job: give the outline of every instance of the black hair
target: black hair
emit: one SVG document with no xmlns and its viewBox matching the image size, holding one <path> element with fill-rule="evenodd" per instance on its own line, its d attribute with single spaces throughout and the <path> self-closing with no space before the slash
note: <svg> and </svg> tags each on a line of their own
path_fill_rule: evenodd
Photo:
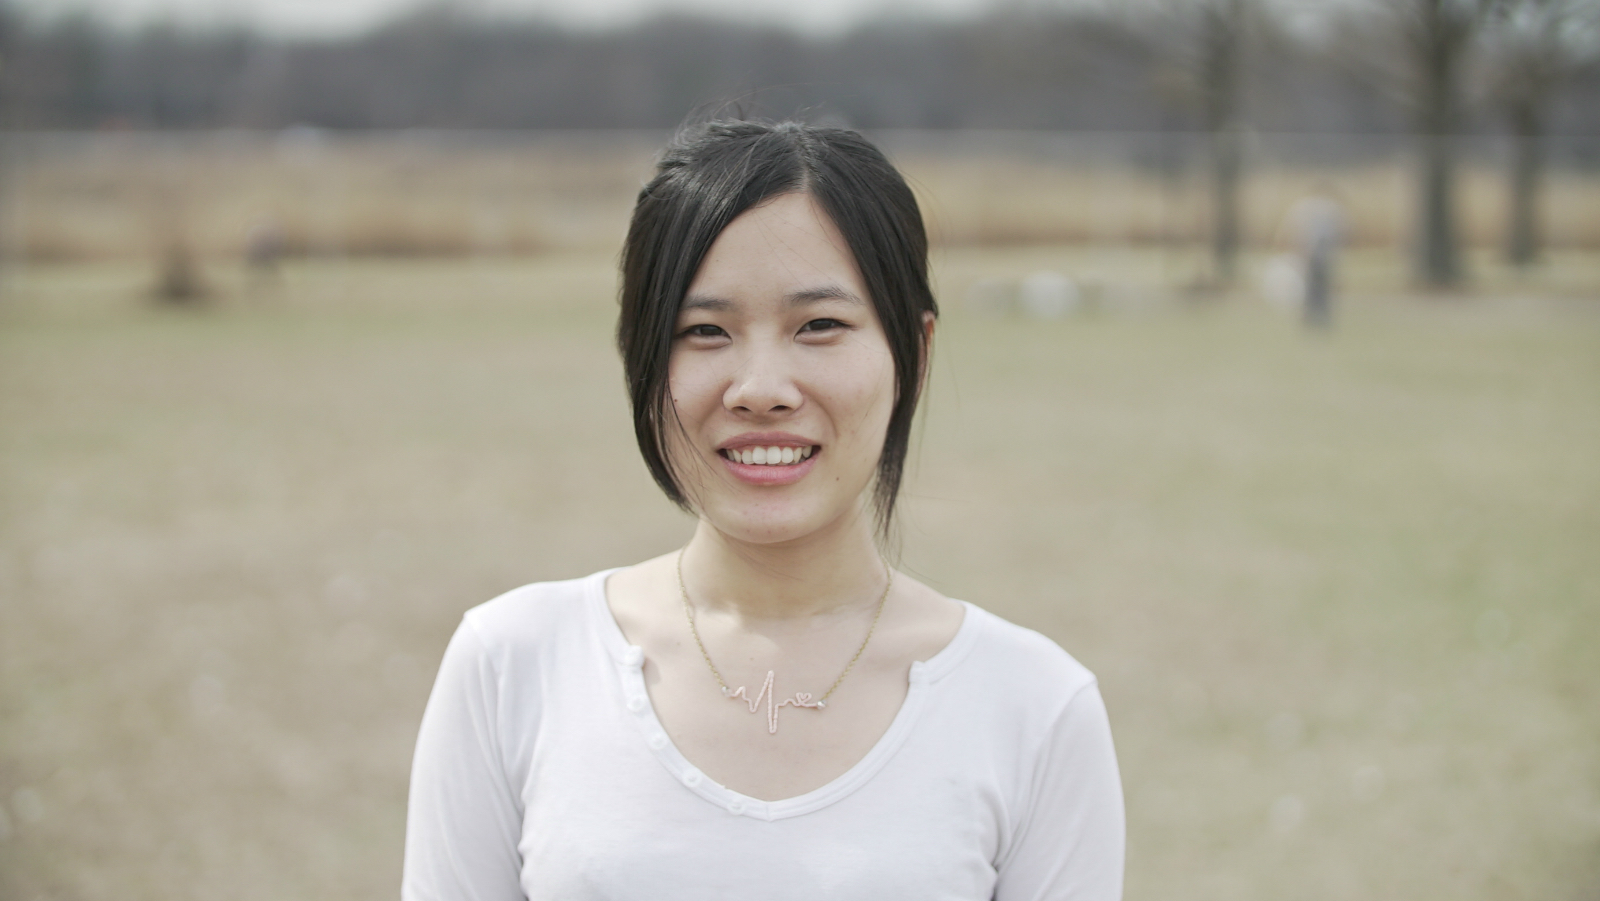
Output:
<svg viewBox="0 0 1600 901">
<path fill-rule="evenodd" d="M 639 192 L 621 259 L 622 280 L 617 334 L 639 447 L 655 481 L 675 504 L 688 510 L 688 502 L 669 454 L 663 428 L 677 423 L 668 396 L 668 363 L 681 305 L 704 257 L 719 234 L 740 214 L 778 195 L 808 193 L 838 228 L 853 255 L 894 360 L 895 397 L 876 474 L 874 500 L 880 531 L 887 535 L 901 482 L 913 418 L 930 352 L 924 329 L 925 314 L 938 315 L 928 278 L 928 242 L 918 204 L 902 176 L 875 146 L 854 130 L 788 121 L 715 120 L 682 129 L 660 156 L 655 177 Z"/>
</svg>

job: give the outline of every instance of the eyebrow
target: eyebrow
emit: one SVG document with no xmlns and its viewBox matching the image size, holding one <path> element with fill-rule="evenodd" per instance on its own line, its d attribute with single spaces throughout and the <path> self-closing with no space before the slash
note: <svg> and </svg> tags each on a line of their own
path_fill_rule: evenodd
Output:
<svg viewBox="0 0 1600 901">
<path fill-rule="evenodd" d="M 857 295 L 839 286 L 829 285 L 813 288 L 805 289 L 791 293 L 784 298 L 786 305 L 797 306 L 829 300 L 839 300 L 860 305 L 866 305 L 864 301 Z M 682 305 L 682 310 L 704 310 L 725 311 L 733 309 L 736 305 L 732 300 L 706 295 L 691 294 L 686 296 Z"/>
<path fill-rule="evenodd" d="M 839 286 L 830 285 L 792 293 L 786 297 L 786 302 L 791 306 L 796 306 L 828 300 L 840 300 L 855 304 L 864 304 L 863 300 L 855 294 Z"/>
</svg>

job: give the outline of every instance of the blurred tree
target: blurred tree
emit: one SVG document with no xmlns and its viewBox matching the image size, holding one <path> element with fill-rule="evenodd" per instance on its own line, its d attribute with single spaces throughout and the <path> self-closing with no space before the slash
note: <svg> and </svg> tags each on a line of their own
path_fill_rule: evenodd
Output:
<svg viewBox="0 0 1600 901">
<path fill-rule="evenodd" d="M 1204 122 L 1211 146 L 1212 184 L 1212 217 L 1211 240 L 1216 280 L 1223 285 L 1234 280 L 1240 240 L 1239 199 L 1242 163 L 1241 75 L 1244 65 L 1245 0 L 1209 0 L 1201 5 L 1201 57 L 1200 64 Z"/>
<path fill-rule="evenodd" d="M 11 77 L 7 69 L 14 52 L 21 39 L 21 21 L 9 3 L 0 2 L 0 128 L 9 125 L 9 118 L 4 113 L 9 109 Z"/>
<path fill-rule="evenodd" d="M 1393 132 L 1398 126 L 1380 91 L 1417 81 L 1396 72 L 1358 82 L 1338 60 L 1341 34 L 1325 23 L 1343 17 L 1367 29 L 1354 44 L 1365 53 L 1368 74 L 1415 55 L 1394 53 L 1395 13 L 1416 20 L 1425 4 L 1488 4 L 1497 0 L 1140 0 L 1092 3 L 1018 1 L 971 20 L 900 18 L 872 21 L 832 37 L 806 36 L 781 28 L 669 14 L 609 30 L 573 30 L 535 19 L 516 21 L 473 14 L 471 5 L 420 7 L 364 34 L 313 40 L 159 25 L 111 30 L 82 16 L 23 17 L 9 48 L 0 48 L 13 126 L 20 128 L 286 126 L 302 122 L 330 128 L 670 128 L 690 110 L 731 98 L 745 98 L 751 111 L 773 115 L 825 109 L 860 127 L 1077 130 L 1142 134 L 1198 131 L 1212 148 L 1207 166 L 1218 202 L 1213 237 L 1221 271 L 1229 270 L 1244 231 L 1232 193 L 1242 184 L 1244 109 L 1252 129 L 1289 132 Z M 1600 95 L 1600 81 L 1574 83 L 1572 108 L 1553 107 L 1548 130 L 1589 129 L 1578 107 Z M 1302 17 L 1317 27 L 1286 27 Z"/>
<path fill-rule="evenodd" d="M 84 14 L 65 17 L 47 31 L 35 31 L 24 21 L 16 31 L 6 62 L 7 105 L 15 123 L 58 128 L 83 122 L 95 122 L 105 109 L 100 89 L 108 39 Z"/>
<path fill-rule="evenodd" d="M 1191 106 L 1206 137 L 1211 201 L 1209 231 L 1212 266 L 1211 281 L 1218 286 L 1230 284 L 1235 277 L 1242 234 L 1239 196 L 1243 177 L 1243 102 L 1246 71 L 1246 29 L 1258 6 L 1254 0 L 1159 0 L 1145 11 L 1153 17 L 1142 26 L 1145 32 L 1166 43 L 1163 64 L 1152 72 L 1152 85 L 1158 96 Z"/>
<path fill-rule="evenodd" d="M 9 2 L 0 2 L 0 200 L 5 200 L 10 188 L 13 149 L 12 142 L 6 139 L 13 124 L 13 117 L 11 113 L 11 85 L 12 77 L 9 71 L 15 49 L 19 42 L 21 22 Z M 0 221 L 0 265 L 9 264 L 10 223 Z M 4 288 L 6 278 L 0 278 L 0 289 Z M 9 276 L 8 272 L 0 270 L 0 277 Z"/>
<path fill-rule="evenodd" d="M 1467 54 L 1493 0 L 1400 0 L 1388 6 L 1400 20 L 1402 40 L 1412 68 L 1410 96 L 1420 151 L 1419 220 L 1417 270 L 1424 283 L 1441 288 L 1458 283 L 1464 275 L 1456 218 L 1456 145 L 1463 118 L 1462 85 Z"/>
<path fill-rule="evenodd" d="M 1524 267 L 1538 261 L 1541 249 L 1538 207 L 1539 188 L 1546 156 L 1545 143 L 1547 107 L 1556 91 L 1577 67 L 1600 55 L 1600 0 L 1495 0 L 1484 34 L 1486 72 L 1490 96 L 1510 128 L 1513 144 L 1509 167 L 1509 197 L 1505 252 L 1510 263 Z"/>
</svg>

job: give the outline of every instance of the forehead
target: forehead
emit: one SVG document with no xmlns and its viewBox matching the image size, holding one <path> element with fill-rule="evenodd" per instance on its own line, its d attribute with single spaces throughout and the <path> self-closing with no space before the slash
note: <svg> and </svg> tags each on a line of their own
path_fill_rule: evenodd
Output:
<svg viewBox="0 0 1600 901">
<path fill-rule="evenodd" d="M 840 230 L 809 194 L 782 194 L 742 213 L 721 232 L 705 256 L 690 287 L 689 295 L 740 301 L 774 300 L 799 294 L 850 295 L 865 301 L 866 291 L 855 260 Z"/>
</svg>

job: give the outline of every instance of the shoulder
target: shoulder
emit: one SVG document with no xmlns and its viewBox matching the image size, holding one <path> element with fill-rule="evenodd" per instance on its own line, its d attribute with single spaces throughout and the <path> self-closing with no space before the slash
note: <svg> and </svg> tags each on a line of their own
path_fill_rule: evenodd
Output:
<svg viewBox="0 0 1600 901">
<path fill-rule="evenodd" d="M 469 634 L 474 643 L 490 658 L 503 662 L 510 658 L 562 645 L 593 630 L 594 594 L 603 591 L 604 579 L 609 570 L 575 579 L 534 583 L 513 589 L 468 610 L 463 616 L 460 631 Z"/>
<path fill-rule="evenodd" d="M 959 666 L 997 697 L 1009 697 L 1036 710 L 1041 700 L 1054 701 L 1044 705 L 1058 712 L 1084 690 L 1096 686 L 1097 680 L 1093 673 L 1052 639 L 1036 631 L 1013 623 L 968 601 L 965 605 L 969 621 L 963 625 L 961 639 L 969 640 L 970 646 Z"/>
</svg>

